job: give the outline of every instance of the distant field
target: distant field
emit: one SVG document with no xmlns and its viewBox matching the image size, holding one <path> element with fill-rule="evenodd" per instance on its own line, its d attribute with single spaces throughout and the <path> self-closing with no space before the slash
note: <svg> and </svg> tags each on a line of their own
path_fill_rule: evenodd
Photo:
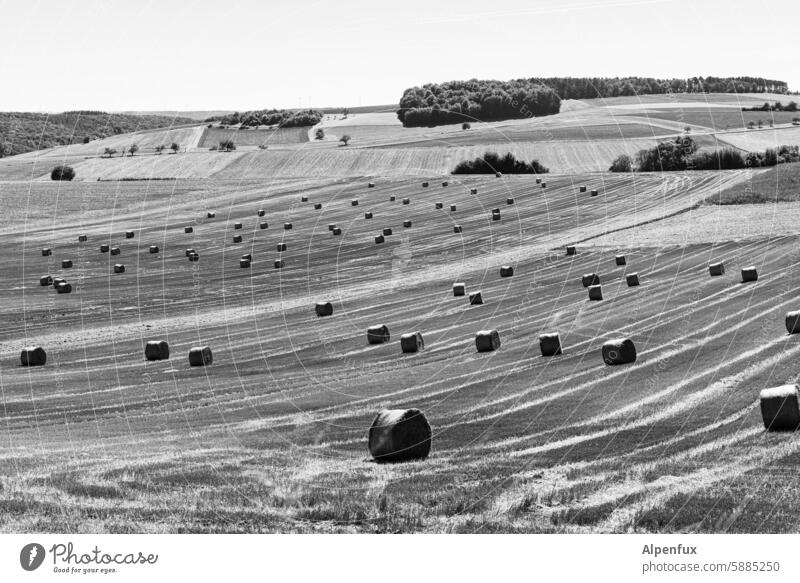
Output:
<svg viewBox="0 0 800 583">
<path fill-rule="evenodd" d="M 756 170 L 748 175 L 748 179 L 721 191 L 708 198 L 705 202 L 709 204 L 728 205 L 755 203 L 786 202 L 800 201 L 800 162 L 790 164 L 783 164 L 763 170 Z M 795 220 L 795 229 L 798 222 Z"/>
<path fill-rule="evenodd" d="M 774 148 L 783 145 L 800 145 L 800 126 L 793 126 L 789 127 L 779 128 L 772 129 L 768 128 L 718 134 L 719 140 L 741 149 L 749 151 L 762 151 L 768 148 Z"/>
<path fill-rule="evenodd" d="M 658 103 L 675 103 L 694 102 L 702 104 L 739 105 L 746 107 L 762 104 L 766 101 L 781 101 L 785 103 L 793 99 L 791 95 L 767 94 L 739 94 L 727 93 L 723 94 L 717 93 L 710 94 L 694 93 L 672 93 L 666 94 L 628 96 L 592 99 L 581 100 L 588 104 L 594 106 L 609 106 L 639 104 L 650 105 Z"/>
<path fill-rule="evenodd" d="M 662 119 L 703 126 L 717 130 L 721 130 L 746 127 L 749 121 L 756 123 L 760 120 L 767 126 L 771 120 L 775 124 L 791 123 L 792 119 L 800 116 L 800 112 L 758 112 L 735 110 L 681 110 L 662 110 L 648 111 L 647 116 L 651 118 Z"/>
<path fill-rule="evenodd" d="M 225 129 L 217 127 L 212 128 L 206 128 L 199 143 L 199 147 L 205 148 L 217 145 L 224 140 L 233 140 L 237 146 L 252 146 L 286 144 L 300 144 L 308 141 L 308 127 L 268 129 Z"/>
</svg>

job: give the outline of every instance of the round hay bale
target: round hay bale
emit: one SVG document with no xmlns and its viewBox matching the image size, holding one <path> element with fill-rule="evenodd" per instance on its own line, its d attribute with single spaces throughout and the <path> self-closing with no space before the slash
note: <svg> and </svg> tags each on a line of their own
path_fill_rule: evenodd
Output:
<svg viewBox="0 0 800 583">
<path fill-rule="evenodd" d="M 149 247 L 149 253 L 151 254 L 155 254 L 159 253 L 159 247 L 155 245 L 153 245 Z"/>
<path fill-rule="evenodd" d="M 207 212 L 207 217 L 208 219 L 212 219 L 216 217 L 215 212 L 211 211 Z"/>
<path fill-rule="evenodd" d="M 435 209 L 443 209 L 443 203 L 439 202 L 436 202 L 435 205 Z"/>
<path fill-rule="evenodd" d="M 392 202 L 396 201 L 396 197 L 395 195 L 391 195 L 389 198 L 389 201 Z"/>
<path fill-rule="evenodd" d="M 594 285 L 600 285 L 600 280 L 598 275 L 594 273 L 589 273 L 582 276 L 582 283 L 583 287 L 588 287 Z"/>
<path fill-rule="evenodd" d="M 147 360 L 164 360 L 169 359 L 170 352 L 168 343 L 162 339 L 158 341 L 147 341 L 145 348 L 145 356 Z"/>
<path fill-rule="evenodd" d="M 268 228 L 268 223 L 265 221 L 263 221 L 259 223 L 259 229 L 263 230 Z"/>
<path fill-rule="evenodd" d="M 588 287 L 589 297 L 589 301 L 599 301 L 603 299 L 602 292 L 602 285 L 591 285 Z"/>
<path fill-rule="evenodd" d="M 314 205 L 314 209 L 317 210 L 323 209 L 322 208 L 322 204 L 320 203 L 315 203 Z"/>
<path fill-rule="evenodd" d="M 257 216 L 261 217 L 265 216 L 265 210 L 263 209 L 259 209 L 257 212 Z"/>
<path fill-rule="evenodd" d="M 465 296 L 466 294 L 466 287 L 464 283 L 459 282 L 453 284 L 453 295 L 457 297 L 460 296 Z"/>
<path fill-rule="evenodd" d="M 509 265 L 503 265 L 500 269 L 500 276 L 503 277 L 512 277 L 514 274 L 514 270 L 513 266 Z"/>
<path fill-rule="evenodd" d="M 592 196 L 593 197 L 598 195 L 599 194 L 598 190 L 594 189 L 592 191 L 591 189 L 590 196 Z"/>
<path fill-rule="evenodd" d="M 639 280 L 638 273 L 632 273 L 627 275 L 626 276 L 626 282 L 629 287 L 639 286 Z"/>
<path fill-rule="evenodd" d="M 376 325 L 368 328 L 367 333 L 368 344 L 381 344 L 390 341 L 390 333 L 388 327 L 385 325 Z"/>
<path fill-rule="evenodd" d="M 501 220 L 501 214 L 499 210 L 499 209 L 492 211 L 492 220 L 495 221 Z"/>
<path fill-rule="evenodd" d="M 351 200 L 351 206 L 358 206 L 359 202 L 358 199 L 355 199 Z"/>
<path fill-rule="evenodd" d="M 562 354 L 562 349 L 559 333 L 544 333 L 539 335 L 540 350 L 543 356 L 547 357 L 550 356 L 554 356 Z"/>
<path fill-rule="evenodd" d="M 742 268 L 741 273 L 742 281 L 743 283 L 748 282 L 757 281 L 758 277 L 757 271 L 755 266 L 750 266 Z"/>
<path fill-rule="evenodd" d="M 413 333 L 402 334 L 400 341 L 401 345 L 401 349 L 403 353 L 415 353 L 424 349 L 424 340 L 420 332 L 413 332 Z"/>
<path fill-rule="evenodd" d="M 331 302 L 319 302 L 315 304 L 315 312 L 318 317 L 322 317 L 331 316 L 333 313 L 333 307 Z"/>
<path fill-rule="evenodd" d="M 429 186 L 429 183 L 427 182 L 422 182 L 422 188 L 423 186 L 425 188 Z"/>
<path fill-rule="evenodd" d="M 800 428 L 800 407 L 798 403 L 798 387 L 795 383 L 761 390 L 759 397 L 762 418 L 766 431 L 794 431 Z"/>
<path fill-rule="evenodd" d="M 449 182 L 447 181 L 443 181 L 442 183 L 442 187 L 447 187 L 449 184 Z"/>
<path fill-rule="evenodd" d="M 244 240 L 243 239 L 242 235 L 234 235 L 233 238 L 233 243 L 240 243 Z"/>
<path fill-rule="evenodd" d="M 489 352 L 497 350 L 501 344 L 499 333 L 497 330 L 491 329 L 493 330 L 481 330 L 476 333 L 475 341 L 476 347 L 478 352 Z"/>
<path fill-rule="evenodd" d="M 134 238 L 135 234 L 134 231 L 126 231 L 125 233 L 125 237 L 126 239 L 130 239 Z"/>
<path fill-rule="evenodd" d="M 788 333 L 793 334 L 800 333 L 800 311 L 791 311 L 786 314 L 785 321 L 785 325 Z"/>
<path fill-rule="evenodd" d="M 84 242 L 88 241 L 88 239 L 87 235 L 83 234 L 80 234 L 78 237 L 78 241 L 80 242 Z"/>
<path fill-rule="evenodd" d="M 546 188 L 547 185 L 546 182 L 542 182 L 541 184 L 541 188 Z"/>
<path fill-rule="evenodd" d="M 184 229 L 184 233 L 189 234 L 189 233 L 193 233 L 193 227 L 191 226 L 186 226 Z"/>
<path fill-rule="evenodd" d="M 412 225 L 412 221 L 410 220 L 404 220 L 403 225 L 404 228 L 410 228 Z"/>
<path fill-rule="evenodd" d="M 193 252 L 187 256 L 190 262 L 198 262 L 199 260 L 199 254 L 195 253 L 197 252 Z"/>
<path fill-rule="evenodd" d="M 535 179 L 535 183 L 537 184 L 541 184 L 542 179 L 538 177 Z"/>
<path fill-rule="evenodd" d="M 375 187 L 375 183 L 371 182 L 368 183 L 368 188 L 373 188 Z"/>
<path fill-rule="evenodd" d="M 432 432 L 429 424 L 423 413 L 417 409 L 402 410 L 384 410 L 378 413 L 369 430 L 368 441 L 368 446 L 370 454 L 377 463 L 387 463 L 426 459 L 430 453 Z"/>
<path fill-rule="evenodd" d="M 454 204 L 453 204 L 449 206 L 451 212 L 455 212 L 457 210 L 457 206 Z"/>
<path fill-rule="evenodd" d="M 454 233 L 462 233 L 463 231 L 462 226 L 460 225 L 454 225 L 453 230 Z"/>
<path fill-rule="evenodd" d="M 474 195 L 478 194 L 478 190 L 477 188 L 473 188 L 470 190 L 470 194 L 473 195 Z"/>
<path fill-rule="evenodd" d="M 22 349 L 20 358 L 21 360 L 21 366 L 25 367 L 40 366 L 45 366 L 47 357 L 45 350 L 40 346 L 28 346 Z"/>
<path fill-rule="evenodd" d="M 340 227 L 336 227 L 332 232 L 333 235 L 335 236 L 339 236 L 342 234 L 342 230 Z"/>
<path fill-rule="evenodd" d="M 244 259 L 248 261 L 252 261 L 252 254 L 250 253 L 246 254 L 243 254 L 240 259 Z"/>
<path fill-rule="evenodd" d="M 506 200 L 506 204 L 508 205 L 512 205 L 515 204 L 515 199 L 512 197 L 508 197 Z"/>
<path fill-rule="evenodd" d="M 285 265 L 283 260 L 275 260 L 274 263 L 274 268 L 276 269 L 280 269 L 284 267 Z"/>
<path fill-rule="evenodd" d="M 52 250 L 49 248 L 42 248 L 41 252 L 42 256 L 49 256 L 52 254 Z"/>
<path fill-rule="evenodd" d="M 301 202 L 308 202 L 308 196 L 301 196 Z"/>
<path fill-rule="evenodd" d="M 100 248 L 99 249 L 101 253 L 104 253 L 109 252 L 110 247 L 109 244 L 101 244 Z"/>
<path fill-rule="evenodd" d="M 185 256 L 188 257 L 192 254 L 195 253 L 195 249 L 191 248 L 187 248 L 185 251 Z"/>
<path fill-rule="evenodd" d="M 282 243 L 277 244 L 276 248 L 278 252 L 282 252 L 287 250 L 287 244 L 282 242 Z"/>
<path fill-rule="evenodd" d="M 384 228 L 383 231 L 382 230 L 384 236 L 388 236 L 392 235 L 392 229 L 387 227 L 388 228 Z"/>
<path fill-rule="evenodd" d="M 476 291 L 469 294 L 469 301 L 470 305 L 483 305 L 482 295 L 480 291 Z"/>
<path fill-rule="evenodd" d="M 54 289 L 57 289 L 58 285 L 63 282 L 65 283 L 67 281 L 63 278 L 59 277 L 55 277 L 52 281 L 52 285 Z"/>
<path fill-rule="evenodd" d="M 56 289 L 57 293 L 62 294 L 68 294 L 72 292 L 72 286 L 69 282 L 62 281 L 57 284 Z"/>
<path fill-rule="evenodd" d="M 189 362 L 190 366 L 206 366 L 212 364 L 213 360 L 213 355 L 210 346 L 202 346 L 200 347 L 192 347 L 189 352 Z"/>
<path fill-rule="evenodd" d="M 240 268 L 250 268 L 251 264 L 251 260 L 243 258 L 239 260 L 239 264 Z"/>
<path fill-rule="evenodd" d="M 628 338 L 611 339 L 602 345 L 602 357 L 604 362 L 608 365 L 616 365 L 636 362 L 636 349 L 634 343 Z"/>
<path fill-rule="evenodd" d="M 380 244 L 384 243 L 385 240 L 383 235 L 379 235 L 374 238 L 376 244 Z"/>
<path fill-rule="evenodd" d="M 329 223 L 327 227 L 329 231 L 332 231 L 336 228 L 336 224 L 335 223 L 331 223 L 330 225 Z"/>
<path fill-rule="evenodd" d="M 235 222 L 234 225 L 234 229 L 237 230 L 244 228 L 241 222 Z"/>
<path fill-rule="evenodd" d="M 409 205 L 410 203 L 410 198 L 403 198 L 402 200 L 402 204 L 405 205 Z"/>
<path fill-rule="evenodd" d="M 50 275 L 41 276 L 39 281 L 40 285 L 44 287 L 49 286 L 53 284 L 53 279 Z"/>
<path fill-rule="evenodd" d="M 615 264 L 618 266 L 622 266 L 626 265 L 626 256 L 624 255 L 616 255 L 615 258 Z"/>
<path fill-rule="evenodd" d="M 571 255 L 576 255 L 576 246 L 572 245 L 566 247 L 566 253 L 569 257 Z"/>
<path fill-rule="evenodd" d="M 724 265 L 721 261 L 717 263 L 711 264 L 709 266 L 709 272 L 711 276 L 720 276 L 724 274 Z"/>
<path fill-rule="evenodd" d="M 371 212 L 365 212 L 364 214 L 364 218 L 367 219 L 372 219 L 373 217 L 373 213 Z"/>
<path fill-rule="evenodd" d="M 66 259 L 61 261 L 61 267 L 64 269 L 72 268 L 73 264 L 72 260 Z"/>
<path fill-rule="evenodd" d="M 120 248 L 118 247 L 111 247 L 110 250 L 110 255 L 114 256 L 115 255 L 119 255 L 121 252 Z"/>
<path fill-rule="evenodd" d="M 288 223 L 284 223 L 284 230 L 290 230 L 294 227 L 293 226 L 291 222 L 286 222 Z"/>
<path fill-rule="evenodd" d="M 115 264 L 113 269 L 115 274 L 116 273 L 118 274 L 126 272 L 125 271 L 125 266 L 122 264 Z"/>
<path fill-rule="evenodd" d="M 579 192 L 581 193 L 585 193 L 587 189 L 587 187 L 583 185 L 579 187 Z"/>
</svg>

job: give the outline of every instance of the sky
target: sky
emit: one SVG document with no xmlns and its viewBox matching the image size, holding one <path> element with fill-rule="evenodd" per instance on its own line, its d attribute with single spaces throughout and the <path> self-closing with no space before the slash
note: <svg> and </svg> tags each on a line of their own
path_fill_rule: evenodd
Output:
<svg viewBox="0 0 800 583">
<path fill-rule="evenodd" d="M 383 2 L 379 0 L 308 1 L 260 0 L 0 0 L 0 111 L 127 110 L 243 110 L 276 107 L 334 107 L 398 103 L 404 89 L 425 83 L 474 78 L 502 79 L 556 76 L 629 76 L 670 77 L 750 75 L 785 80 L 792 90 L 800 90 L 798 17 L 800 4 L 793 0 L 766 2 L 709 0 L 506 0 L 495 4 L 484 0 Z"/>
</svg>

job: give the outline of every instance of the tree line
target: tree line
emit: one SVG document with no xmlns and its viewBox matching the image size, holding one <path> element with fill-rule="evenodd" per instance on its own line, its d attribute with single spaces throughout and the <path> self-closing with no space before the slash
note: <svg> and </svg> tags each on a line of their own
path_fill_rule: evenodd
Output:
<svg viewBox="0 0 800 583">
<path fill-rule="evenodd" d="M 260 126 L 277 126 L 287 128 L 313 126 L 320 122 L 324 115 L 322 111 L 313 109 L 303 110 L 270 109 L 241 112 L 236 112 L 225 115 L 207 118 L 205 122 L 219 122 L 225 125 Z"/>
<path fill-rule="evenodd" d="M 584 78 L 559 77 L 543 78 L 538 80 L 555 91 L 561 99 L 585 99 L 656 94 L 679 93 L 771 93 L 784 94 L 789 93 L 787 82 L 753 77 L 701 77 L 661 79 L 645 77 Z"/>
<path fill-rule="evenodd" d="M 464 161 L 458 164 L 451 174 L 494 174 L 498 173 L 507 174 L 542 174 L 549 173 L 549 169 L 541 164 L 535 158 L 530 163 L 517 159 L 514 154 L 509 152 L 502 156 L 495 152 L 488 151 L 481 157 L 477 157 L 473 160 Z"/>
<path fill-rule="evenodd" d="M 776 101 L 773 103 L 765 102 L 760 106 L 755 106 L 748 108 L 742 108 L 742 111 L 762 111 L 766 112 L 773 111 L 783 111 L 794 112 L 798 111 L 798 104 L 794 101 L 789 101 L 785 106 L 781 101 Z"/>
</svg>

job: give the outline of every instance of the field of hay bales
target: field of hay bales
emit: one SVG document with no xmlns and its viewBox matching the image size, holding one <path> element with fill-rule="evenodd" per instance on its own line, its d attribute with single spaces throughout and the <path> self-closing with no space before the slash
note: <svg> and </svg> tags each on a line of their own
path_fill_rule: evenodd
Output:
<svg viewBox="0 0 800 583">
<path fill-rule="evenodd" d="M 798 239 L 794 232 L 737 237 L 732 229 L 696 243 L 636 237 L 637 228 L 690 216 L 695 205 L 749 177 L 745 172 L 624 175 L 595 174 L 549 175 L 545 189 L 532 176 L 447 178 L 447 187 L 432 173 L 428 189 L 418 179 L 374 175 L 374 189 L 360 176 L 284 179 L 228 178 L 76 183 L 2 182 L 2 207 L 15 209 L 2 228 L 0 309 L 3 446 L 0 458 L 0 530 L 7 532 L 555 532 L 699 531 L 790 532 L 798 529 L 796 466 L 800 442 L 792 433 L 765 433 L 758 408 L 759 390 L 794 381 L 799 342 L 783 328 L 784 312 L 797 308 Z M 432 449 L 426 461 L 376 465 L 367 451 L 367 432 L 377 412 L 383 408 L 423 410 L 432 428 Z M 620 336 L 633 339 L 638 355 L 634 364 L 607 366 L 600 355 L 603 342 Z M 18 365 L 23 346 L 44 347 L 47 365 L 29 368 Z M 474 337 L 479 330 L 498 330 L 501 343 L 495 351 L 477 352 Z M 564 354 L 542 357 L 538 335 L 558 331 Z M 580 279 L 586 272 L 599 275 L 604 300 L 590 302 Z M 402 354 L 399 336 L 419 330 L 426 346 L 416 354 Z M 64 277 L 75 286 L 69 295 L 38 285 L 41 276 Z M 206 344 L 213 350 L 213 364 L 189 366 L 189 350 Z M 169 360 L 145 360 L 146 342 L 168 341 Z M 482 294 L 482 306 L 452 294 L 454 281 Z M 367 328 L 387 325 L 391 340 L 370 345 Z M 739 268 L 756 265 L 759 281 L 741 284 Z M 722 260 L 725 275 L 709 278 L 707 265 Z M 328 302 L 333 314 L 318 318 L 314 305 Z M 102 243 L 121 248 L 117 257 L 98 251 Z M 627 287 L 625 275 L 638 272 L 640 286 Z M 373 241 L 384 227 L 393 229 L 381 245 Z M 513 265 L 513 277 L 500 277 L 500 266 Z M 239 267 L 243 254 L 253 255 L 249 269 Z M 492 207 L 502 208 L 501 220 L 491 220 Z M 190 247 L 200 256 L 195 263 L 185 256 Z M 247 161 L 239 155 L 224 171 Z"/>
</svg>

